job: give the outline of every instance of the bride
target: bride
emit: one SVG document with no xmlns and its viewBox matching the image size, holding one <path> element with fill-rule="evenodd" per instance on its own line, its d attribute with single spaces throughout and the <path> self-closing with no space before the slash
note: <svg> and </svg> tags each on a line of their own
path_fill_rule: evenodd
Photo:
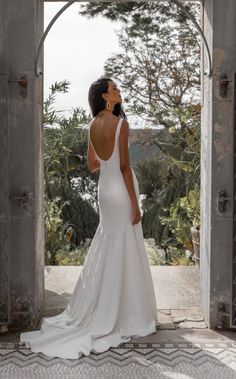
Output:
<svg viewBox="0 0 236 379">
<path fill-rule="evenodd" d="M 115 82 L 111 78 L 102 77 L 91 84 L 89 91 L 89 102 L 93 118 L 90 123 L 88 131 L 88 171 L 93 172 L 99 170 L 98 191 L 99 223 L 87 254 L 86 259 L 70 299 L 64 311 L 55 317 L 43 317 L 39 330 L 20 333 L 20 341 L 34 352 L 41 352 L 49 356 L 73 359 L 77 359 L 92 352 L 103 352 L 122 343 L 130 341 L 130 339 L 155 333 L 158 323 L 155 294 L 150 269 L 144 244 L 140 210 L 138 205 L 139 189 L 136 176 L 129 162 L 129 148 L 128 144 L 129 126 L 124 112 L 121 107 L 122 98 Z"/>
</svg>

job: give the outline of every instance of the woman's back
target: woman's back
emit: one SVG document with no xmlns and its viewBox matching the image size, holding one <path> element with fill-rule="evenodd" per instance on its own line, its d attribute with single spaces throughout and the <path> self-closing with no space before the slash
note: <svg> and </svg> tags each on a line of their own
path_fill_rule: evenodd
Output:
<svg viewBox="0 0 236 379">
<path fill-rule="evenodd" d="M 120 169 L 120 158 L 119 137 L 121 128 L 124 121 L 122 118 L 113 117 L 109 118 L 103 118 L 95 119 L 90 130 L 94 131 L 94 139 L 93 141 L 90 134 L 90 140 L 95 153 L 100 161 L 100 173 L 98 185 L 98 198 L 100 218 L 100 222 L 103 228 L 108 229 L 114 228 L 114 232 L 121 227 L 123 228 L 132 223 L 132 205 L 130 199 L 122 173 Z M 139 192 L 137 180 L 132 169 L 133 179 L 137 199 L 139 196 Z M 99 147 L 101 148 L 101 153 L 97 152 Z M 95 149 L 95 143 L 97 144 Z M 105 157 L 105 151 L 107 155 Z"/>
<path fill-rule="evenodd" d="M 99 115 L 94 118 L 91 122 L 90 127 L 90 140 L 95 151 L 98 157 L 103 161 L 107 161 L 111 158 L 113 151 L 115 147 L 115 139 L 117 127 L 119 126 L 119 122 L 120 118 L 111 114 L 107 115 Z"/>
</svg>

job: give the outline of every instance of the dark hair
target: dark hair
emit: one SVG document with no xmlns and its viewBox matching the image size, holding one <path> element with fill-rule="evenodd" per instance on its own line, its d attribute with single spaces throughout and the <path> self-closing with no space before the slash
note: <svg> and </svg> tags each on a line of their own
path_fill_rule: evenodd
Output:
<svg viewBox="0 0 236 379">
<path fill-rule="evenodd" d="M 89 103 L 91 110 L 93 118 L 94 117 L 101 111 L 105 109 L 106 103 L 102 96 L 103 93 L 107 93 L 108 91 L 108 87 L 109 81 L 112 81 L 112 79 L 108 77 L 102 76 L 94 82 L 91 85 L 89 89 L 88 98 Z M 116 103 L 114 107 L 113 114 L 118 117 L 121 116 L 122 118 L 126 118 L 125 112 L 123 110 L 120 103 Z"/>
</svg>

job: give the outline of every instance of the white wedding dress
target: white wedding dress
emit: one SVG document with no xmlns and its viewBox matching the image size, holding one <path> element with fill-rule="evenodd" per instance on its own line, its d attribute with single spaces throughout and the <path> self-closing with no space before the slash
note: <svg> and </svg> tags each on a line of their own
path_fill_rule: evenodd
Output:
<svg viewBox="0 0 236 379">
<path fill-rule="evenodd" d="M 98 185 L 98 197 L 100 221 L 91 244 L 83 267 L 66 309 L 58 315 L 53 317 L 42 318 L 40 330 L 25 332 L 20 334 L 20 344 L 24 343 L 34 352 L 41 352 L 49 356 L 73 359 L 77 359 L 92 352 L 103 352 L 122 343 L 127 342 L 132 338 L 143 336 L 156 332 L 156 327 L 158 323 L 156 302 L 150 268 L 144 244 L 141 220 L 138 224 L 132 225 L 132 211 L 130 198 L 120 169 L 119 152 L 119 134 L 123 119 L 121 117 L 116 128 L 114 147 L 111 157 L 106 161 L 99 158 L 101 164 Z M 138 183 L 134 171 L 132 170 L 136 194 L 139 200 L 139 192 Z"/>
</svg>

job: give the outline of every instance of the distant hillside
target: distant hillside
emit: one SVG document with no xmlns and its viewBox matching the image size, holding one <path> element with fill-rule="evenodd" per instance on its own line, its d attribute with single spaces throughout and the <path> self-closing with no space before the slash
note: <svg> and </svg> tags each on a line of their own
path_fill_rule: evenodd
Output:
<svg viewBox="0 0 236 379">
<path fill-rule="evenodd" d="M 130 160 L 132 165 L 139 161 L 143 161 L 155 158 L 156 154 L 160 151 L 159 150 L 158 146 L 152 142 L 156 139 L 164 139 L 163 137 L 167 132 L 166 130 L 150 129 L 133 129 L 129 128 L 129 141 L 130 145 L 129 150 Z"/>
</svg>

